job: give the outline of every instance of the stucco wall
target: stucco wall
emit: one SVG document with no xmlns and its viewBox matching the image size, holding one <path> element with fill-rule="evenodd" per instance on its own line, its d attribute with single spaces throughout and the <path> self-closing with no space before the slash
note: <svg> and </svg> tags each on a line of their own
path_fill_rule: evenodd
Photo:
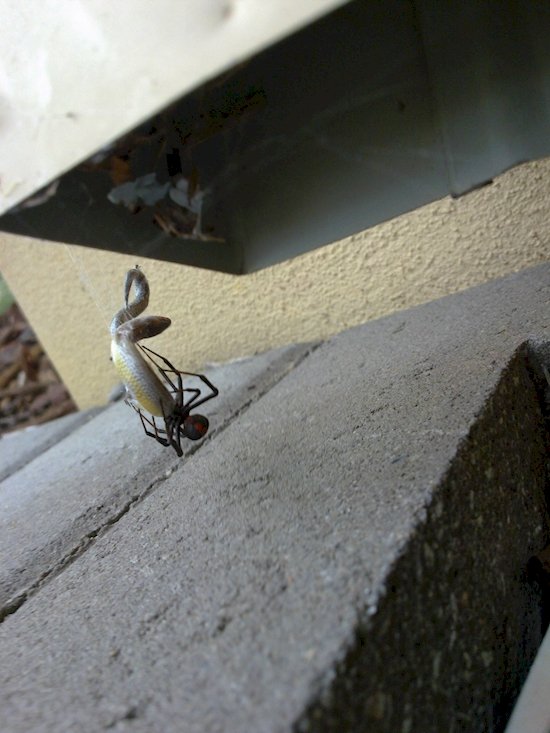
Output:
<svg viewBox="0 0 550 733">
<path fill-rule="evenodd" d="M 150 312 L 172 317 L 172 327 L 150 344 L 183 369 L 199 369 L 207 362 L 229 360 L 286 343 L 323 338 L 353 325 L 513 272 L 550 258 L 550 158 L 516 168 L 500 177 L 494 183 L 457 200 L 446 198 L 347 239 L 252 275 L 238 277 L 150 260 L 139 260 L 151 283 Z M 0 268 L 77 403 L 82 407 L 104 403 L 117 379 L 109 359 L 109 321 L 122 302 L 122 288 L 125 271 L 136 262 L 131 257 L 0 234 Z"/>
</svg>

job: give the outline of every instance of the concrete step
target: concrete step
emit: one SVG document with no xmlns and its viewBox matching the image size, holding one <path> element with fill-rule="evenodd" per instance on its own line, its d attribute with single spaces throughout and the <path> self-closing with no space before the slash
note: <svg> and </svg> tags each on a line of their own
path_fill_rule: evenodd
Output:
<svg viewBox="0 0 550 733">
<path fill-rule="evenodd" d="M 0 436 L 0 482 L 17 471 L 39 455 L 61 441 L 78 427 L 86 423 L 102 409 L 98 408 L 67 415 L 40 426 L 33 426 Z"/>
<path fill-rule="evenodd" d="M 547 357 L 550 266 L 544 266 L 344 332 L 317 348 L 298 347 L 221 368 L 214 378 L 222 393 L 208 414 L 214 428 L 210 437 L 180 460 L 138 431 L 124 404 L 107 409 L 0 483 L 0 569 L 5 617 L 0 629 L 0 705 L 3 731 L 211 731 L 236 732 L 322 731 L 417 732 L 501 730 L 542 635 L 540 592 L 526 578 L 527 559 L 549 542 L 542 361 Z"/>
<path fill-rule="evenodd" d="M 72 426 L 66 418 L 53 423 L 37 433 L 22 431 L 21 455 L 12 452 L 18 464 L 26 456 L 27 464 L 0 483 L 0 618 L 16 609 L 47 578 L 69 562 L 106 528 L 114 523 L 159 482 L 167 478 L 181 463 L 174 451 L 165 449 L 145 435 L 137 417 L 127 405 L 122 402 L 110 406 L 91 419 L 88 412 L 75 417 Z M 221 391 L 221 396 L 209 405 L 208 413 L 213 425 L 209 440 L 251 402 L 259 397 L 307 354 L 315 345 L 299 345 L 285 348 L 211 369 L 208 374 Z M 17 438 L 16 434 L 0 444 L 5 456 Z M 39 437 L 35 453 L 24 449 L 36 433 Z M 200 445 L 187 441 L 184 458 L 188 458 Z M 55 434 L 61 439 L 49 448 Z M 73 428 L 66 437 L 67 427 Z"/>
</svg>

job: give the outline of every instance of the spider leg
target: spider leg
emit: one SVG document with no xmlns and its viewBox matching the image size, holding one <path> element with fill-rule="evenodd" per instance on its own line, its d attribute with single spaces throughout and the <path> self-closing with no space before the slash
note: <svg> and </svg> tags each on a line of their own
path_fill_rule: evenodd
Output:
<svg viewBox="0 0 550 733">
<path fill-rule="evenodd" d="M 201 393 L 200 390 L 188 401 L 186 405 L 181 405 L 188 409 L 192 408 L 194 409 L 200 405 L 215 397 L 219 394 L 219 390 L 215 387 L 205 375 L 180 370 L 176 369 L 170 361 L 147 347 L 140 344 L 140 348 L 144 350 L 147 354 L 152 354 L 166 364 L 169 369 L 163 369 L 151 359 L 155 365 L 161 372 L 172 386 L 175 391 L 183 392 L 182 383 L 181 379 L 182 375 L 191 376 L 199 379 L 211 390 L 211 394 L 205 396 L 200 398 Z M 168 376 L 167 376 L 167 372 L 172 373 L 178 376 L 178 387 L 177 390 Z M 192 391 L 190 388 L 186 391 Z"/>
<path fill-rule="evenodd" d="M 181 374 L 198 378 L 211 390 L 211 393 L 200 398 L 200 390 L 197 390 L 198 393 L 191 398 L 186 405 L 186 409 L 195 409 L 200 405 L 212 399 L 218 395 L 219 391 L 210 381 L 205 375 L 188 372 L 181 372 Z"/>
<path fill-rule="evenodd" d="M 181 433 L 179 427 L 179 422 L 175 431 L 175 439 L 172 439 L 172 446 L 176 451 L 177 454 L 180 458 L 183 454 L 183 450 L 181 446 Z"/>
<path fill-rule="evenodd" d="M 182 395 L 181 406 L 182 411 L 189 412 L 189 409 L 195 400 L 201 395 L 201 390 L 197 388 L 183 388 L 181 391 Z M 183 393 L 187 393 L 193 393 L 193 394 L 186 403 L 185 401 Z"/>
<path fill-rule="evenodd" d="M 164 411 L 164 407 L 162 404 L 163 416 L 166 430 L 165 431 L 167 438 L 167 444 L 173 447 L 179 457 L 183 456 L 183 451 L 181 445 L 181 439 L 179 427 L 180 422 L 172 416 L 167 417 Z"/>
<path fill-rule="evenodd" d="M 129 405 L 138 413 L 143 428 L 146 435 L 153 438 L 158 442 L 165 447 L 173 447 L 179 457 L 183 456 L 183 451 L 181 445 L 181 438 L 179 428 L 179 421 L 172 416 L 167 416 L 164 412 L 164 405 L 162 418 L 164 422 L 164 428 L 160 428 L 157 424 L 154 415 L 150 419 L 144 415 L 140 407 L 139 408 L 131 398 L 125 401 Z M 186 391 L 182 389 L 181 392 Z"/>
<path fill-rule="evenodd" d="M 166 358 L 149 348 L 141 344 L 137 344 L 144 354 L 160 373 L 170 388 L 176 400 L 175 409 L 166 415 L 163 408 L 163 415 L 165 430 L 160 431 L 165 437 L 159 438 L 159 429 L 154 424 L 155 438 L 164 445 L 171 445 L 179 456 L 183 455 L 181 444 L 182 437 L 189 437 L 182 428 L 182 424 L 193 409 L 213 398 L 220 393 L 207 377 L 201 374 L 179 370 Z M 185 375 L 201 380 L 210 390 L 209 394 L 204 395 L 200 388 L 184 388 L 182 377 Z M 186 392 L 191 395 L 185 403 L 185 396 Z"/>
<path fill-rule="evenodd" d="M 153 438 L 163 446 L 167 447 L 172 444 L 167 438 L 161 437 L 164 432 L 167 436 L 167 433 L 157 426 L 154 418 L 151 420 L 144 416 L 140 408 L 136 407 L 133 403 L 128 403 L 138 414 L 140 418 L 142 426 L 146 435 Z M 152 428 L 154 432 L 148 429 L 148 425 Z"/>
<path fill-rule="evenodd" d="M 144 352 L 146 356 L 161 373 L 174 392 L 181 390 L 182 384 L 180 374 L 165 358 L 148 348 L 137 342 L 136 346 Z M 171 367 L 168 370 L 161 367 L 151 356 L 151 353 Z M 168 375 L 169 371 L 179 377 L 178 382 L 178 388 Z"/>
</svg>

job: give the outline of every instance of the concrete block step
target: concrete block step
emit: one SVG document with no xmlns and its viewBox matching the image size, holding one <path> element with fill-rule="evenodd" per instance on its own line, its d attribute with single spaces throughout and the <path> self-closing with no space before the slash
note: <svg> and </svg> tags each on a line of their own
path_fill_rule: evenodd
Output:
<svg viewBox="0 0 550 733">
<path fill-rule="evenodd" d="M 48 449 L 61 441 L 78 427 L 89 421 L 95 415 L 99 412 L 101 407 L 89 410 L 70 414 L 59 418 L 43 425 L 30 427 L 3 435 L 0 439 L 0 481 L 11 475 Z"/>
<path fill-rule="evenodd" d="M 0 483 L 0 618 L 18 607 L 47 578 L 73 559 L 106 528 L 115 522 L 158 483 L 164 480 L 202 444 L 187 442 L 183 459 L 178 459 L 174 451 L 163 447 L 145 435 L 136 414 L 121 401 L 101 411 L 91 419 L 89 412 L 59 425 L 46 426 L 32 434 L 23 434 L 22 439 L 28 444 L 37 437 L 36 458 L 30 449 L 15 458 L 19 465 L 26 456 L 27 464 Z M 248 404 L 258 398 L 308 353 L 314 344 L 286 347 L 253 357 L 214 367 L 206 372 L 220 390 L 220 396 L 209 404 L 207 412 L 211 422 L 210 440 Z M 39 449 L 52 443 L 52 435 L 60 436 L 60 440 L 40 454 Z"/>
<path fill-rule="evenodd" d="M 0 557 L 16 552 L 6 571 L 7 597 L 30 587 L 0 626 L 0 704 L 4 731 L 254 732 L 351 731 L 422 733 L 499 731 L 502 727 L 542 635 L 540 594 L 525 575 L 528 558 L 550 541 L 545 495 L 547 453 L 541 356 L 550 341 L 548 321 L 550 266 L 544 266 L 355 328 L 292 360 L 247 406 L 226 414 L 222 429 L 182 462 L 152 455 L 159 448 L 119 424 L 116 408 L 103 413 L 43 456 L 75 439 L 75 448 L 50 455 L 51 465 L 67 460 L 66 471 L 50 474 L 61 488 L 31 489 L 40 474 L 31 464 L 16 475 L 27 494 L 28 528 L 13 489 L 7 493 L 21 529 L 2 544 Z M 92 493 L 88 539 L 76 545 L 85 530 L 82 495 Z"/>
</svg>

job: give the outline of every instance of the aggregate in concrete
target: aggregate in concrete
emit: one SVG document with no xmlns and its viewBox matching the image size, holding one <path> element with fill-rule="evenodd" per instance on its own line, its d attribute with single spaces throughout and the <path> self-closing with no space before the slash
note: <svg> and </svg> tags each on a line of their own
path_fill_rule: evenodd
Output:
<svg viewBox="0 0 550 733">
<path fill-rule="evenodd" d="M 164 448 L 144 434 L 136 414 L 123 402 L 109 407 L 31 461 L 22 469 L 0 483 L 0 610 L 6 613 L 17 607 L 40 582 L 81 551 L 84 546 L 114 521 L 157 482 L 164 480 L 179 463 L 200 447 L 200 443 L 187 442 L 183 459 L 179 459 L 171 449 Z M 211 436 L 241 409 L 284 375 L 312 346 L 299 344 L 210 369 L 207 373 L 220 391 L 219 397 L 206 404 L 204 411 L 211 420 Z"/>
<path fill-rule="evenodd" d="M 544 424 L 525 341 L 548 342 L 548 265 L 348 331 L 313 351 L 273 387 L 132 506 L 78 557 L 5 620 L 0 629 L 0 703 L 4 731 L 86 731 L 270 733 L 294 730 L 396 732 L 489 731 L 498 720 L 502 681 L 517 685 L 519 657 L 532 655 L 537 642 L 537 597 L 523 575 L 528 557 L 547 542 Z M 98 462 L 97 473 L 108 477 L 116 466 Z M 105 431 L 105 446 L 112 440 L 111 429 Z"/>
</svg>

